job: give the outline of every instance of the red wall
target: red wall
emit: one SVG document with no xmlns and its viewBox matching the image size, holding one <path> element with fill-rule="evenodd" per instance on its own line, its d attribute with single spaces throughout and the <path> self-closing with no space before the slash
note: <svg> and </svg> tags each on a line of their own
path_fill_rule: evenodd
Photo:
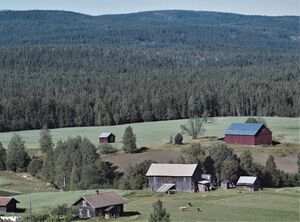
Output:
<svg viewBox="0 0 300 222">
<path fill-rule="evenodd" d="M 265 127 L 264 126 L 256 136 L 255 139 L 255 144 L 253 145 L 268 144 L 272 144 L 272 132 L 267 128 Z"/>
<path fill-rule="evenodd" d="M 225 142 L 228 144 L 234 144 L 253 145 L 272 144 L 272 133 L 268 128 L 264 127 L 262 127 L 262 128 L 255 136 L 241 135 L 225 135 Z"/>
<path fill-rule="evenodd" d="M 99 142 L 102 143 L 108 143 L 108 138 L 100 138 L 99 136 Z"/>
<path fill-rule="evenodd" d="M 225 142 L 228 144 L 238 144 L 251 145 L 255 145 L 254 138 L 254 136 L 242 135 L 225 135 Z"/>
</svg>

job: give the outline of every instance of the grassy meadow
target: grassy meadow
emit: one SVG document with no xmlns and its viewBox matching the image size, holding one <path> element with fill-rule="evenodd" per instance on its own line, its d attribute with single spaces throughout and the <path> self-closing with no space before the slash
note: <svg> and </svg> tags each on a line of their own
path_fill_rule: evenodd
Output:
<svg viewBox="0 0 300 222">
<path fill-rule="evenodd" d="M 186 122 L 186 120 L 171 120 L 169 121 L 163 121 L 129 124 L 132 128 L 137 137 L 137 142 L 138 146 L 151 146 L 159 144 L 164 144 L 168 142 L 171 134 L 174 137 L 180 131 L 180 125 Z M 119 125 L 115 126 L 87 127 L 62 128 L 51 130 L 55 144 L 59 140 L 65 140 L 69 137 L 73 137 L 78 135 L 89 138 L 94 144 L 98 144 L 98 137 L 101 132 L 113 132 L 116 136 L 116 146 L 121 149 L 121 144 L 122 136 L 127 125 Z M 263 117 L 267 122 L 268 126 L 273 132 L 273 137 L 283 143 L 295 143 L 300 144 L 300 138 L 299 134 L 300 130 L 300 118 L 272 117 Z M 223 137 L 226 129 L 232 122 L 244 122 L 248 117 L 216 117 L 212 123 L 208 123 L 205 125 L 206 131 L 204 136 L 208 136 Z M 40 130 L 31 130 L 29 131 L 23 131 L 17 132 L 22 136 L 26 143 L 27 148 L 38 148 L 39 134 Z M 0 142 L 6 147 L 14 132 L 8 132 L 6 133 L 0 133 Z M 187 135 L 183 138 L 187 143 L 190 139 Z"/>
<path fill-rule="evenodd" d="M 12 193 L 23 193 L 38 192 L 51 191 L 55 190 L 46 185 L 46 183 L 36 178 L 30 176 L 29 174 L 25 173 L 20 174 L 8 171 L 0 171 L 0 191 L 4 191 Z"/>
<path fill-rule="evenodd" d="M 133 214 L 137 212 L 141 215 L 126 216 L 111 220 L 112 221 L 148 221 L 149 214 L 152 212 L 152 204 L 159 199 L 163 200 L 164 205 L 170 213 L 172 221 L 263 221 L 299 221 L 299 202 L 300 194 L 292 191 L 284 191 L 272 189 L 267 189 L 257 192 L 251 192 L 243 191 L 240 193 L 234 189 L 229 190 L 218 190 L 207 193 L 178 193 L 174 195 L 167 195 L 145 191 L 115 191 L 129 200 L 125 207 L 125 212 Z M 32 201 L 33 210 L 37 210 L 49 207 L 53 207 L 63 203 L 71 204 L 79 197 L 84 194 L 94 193 L 94 190 L 86 191 L 52 192 L 46 192 L 20 195 L 14 196 L 21 202 L 20 207 L 28 208 L 29 202 L 29 197 Z M 182 212 L 178 209 L 183 206 L 187 206 L 189 202 L 194 206 L 188 207 L 186 212 Z M 197 212 L 197 208 L 201 208 L 201 213 Z M 99 221 L 98 217 L 95 221 Z"/>
</svg>

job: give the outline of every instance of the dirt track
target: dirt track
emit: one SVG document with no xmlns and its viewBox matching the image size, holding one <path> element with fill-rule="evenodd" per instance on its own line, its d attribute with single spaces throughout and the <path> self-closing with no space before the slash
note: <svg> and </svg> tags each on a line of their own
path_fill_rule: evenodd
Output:
<svg viewBox="0 0 300 222">
<path fill-rule="evenodd" d="M 180 155 L 176 152 L 165 149 L 163 150 L 157 150 L 153 149 L 142 153 L 126 154 L 122 154 L 106 157 L 103 159 L 112 163 L 116 166 L 118 166 L 118 170 L 123 173 L 130 165 L 134 165 L 134 164 L 143 162 L 145 160 L 151 160 L 155 161 L 159 163 L 166 163 L 170 161 L 170 160 L 175 161 L 177 161 Z"/>
<path fill-rule="evenodd" d="M 295 152 L 295 153 L 288 155 L 284 157 L 274 157 L 277 168 L 278 168 L 287 172 L 293 173 L 297 173 L 298 169 L 297 162 L 297 158 L 298 152 Z M 265 165 L 265 163 L 268 157 L 268 155 L 263 153 L 252 153 L 253 158 L 255 162 L 262 163 L 260 164 Z"/>
</svg>

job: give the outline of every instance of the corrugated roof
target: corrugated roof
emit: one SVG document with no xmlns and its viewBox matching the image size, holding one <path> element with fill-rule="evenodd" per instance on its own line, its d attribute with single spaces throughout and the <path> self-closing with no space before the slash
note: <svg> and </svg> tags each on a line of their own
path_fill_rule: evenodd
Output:
<svg viewBox="0 0 300 222">
<path fill-rule="evenodd" d="M 112 209 L 116 207 L 114 206 L 110 206 L 106 208 L 105 211 L 108 212 L 112 210 Z"/>
<path fill-rule="evenodd" d="M 173 176 L 177 177 L 186 176 L 192 176 L 196 170 L 197 164 L 155 164 L 153 163 L 148 170 L 148 171 L 146 174 L 146 176 Z"/>
<path fill-rule="evenodd" d="M 260 129 L 263 125 L 264 124 L 258 123 L 232 123 L 230 127 L 226 130 L 225 134 L 228 135 L 252 135 L 252 136 L 256 134 Z"/>
<path fill-rule="evenodd" d="M 100 208 L 105 207 L 122 204 L 125 204 L 127 201 L 121 197 L 115 192 L 108 192 L 104 193 L 101 193 L 89 195 L 85 195 L 78 199 L 73 205 L 75 205 L 82 199 L 86 200 L 87 202 L 95 208 Z"/>
<path fill-rule="evenodd" d="M 252 176 L 241 176 L 238 181 L 237 184 L 237 185 L 246 184 L 253 185 L 255 182 L 257 178 L 258 177 Z"/>
<path fill-rule="evenodd" d="M 101 138 L 105 138 L 109 137 L 112 133 L 110 132 L 103 132 L 105 133 L 101 133 L 99 137 Z"/>
<path fill-rule="evenodd" d="M 165 192 L 169 190 L 176 185 L 173 183 L 166 183 L 161 186 L 161 187 L 156 190 L 156 192 Z"/>
<path fill-rule="evenodd" d="M 208 180 L 202 180 L 198 181 L 198 184 L 202 184 L 205 185 L 210 183 L 210 181 Z"/>
<path fill-rule="evenodd" d="M 12 197 L 0 197 L 0 206 L 3 207 L 7 206 L 7 205 L 10 201 L 15 200 L 17 204 L 18 203 L 20 202 L 18 201 Z"/>
</svg>

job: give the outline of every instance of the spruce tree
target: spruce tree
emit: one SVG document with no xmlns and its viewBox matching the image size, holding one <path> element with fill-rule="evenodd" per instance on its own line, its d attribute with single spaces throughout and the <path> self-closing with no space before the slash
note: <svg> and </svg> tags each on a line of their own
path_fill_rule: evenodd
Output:
<svg viewBox="0 0 300 222">
<path fill-rule="evenodd" d="M 297 166 L 298 164 L 298 173 L 300 173 L 300 151 L 298 154 Z"/>
<path fill-rule="evenodd" d="M 249 175 L 253 175 L 255 172 L 255 168 L 253 162 L 253 158 L 251 152 L 247 150 L 247 151 L 242 152 L 242 154 L 240 156 L 240 166 L 242 170 L 243 170 L 245 174 Z"/>
<path fill-rule="evenodd" d="M 6 170 L 6 151 L 2 145 L 1 141 L 0 144 L 0 171 L 2 170 Z"/>
<path fill-rule="evenodd" d="M 39 140 L 41 152 L 45 154 L 44 156 L 42 168 L 41 173 L 41 177 L 46 181 L 53 182 L 54 180 L 55 175 L 54 160 L 54 156 L 53 149 L 54 145 L 52 141 L 52 137 L 49 129 L 45 126 L 44 126 L 42 130 L 40 132 L 40 140 Z"/>
<path fill-rule="evenodd" d="M 170 215 L 163 206 L 163 204 L 161 200 L 158 200 L 157 202 L 153 204 L 153 213 L 151 213 L 149 218 L 149 222 L 170 222 Z"/>
<path fill-rule="evenodd" d="M 11 139 L 8 145 L 8 149 L 6 159 L 6 163 L 7 169 L 16 172 L 26 172 L 27 168 L 28 163 L 29 165 L 30 159 L 25 149 L 25 142 L 19 134 L 14 134 Z"/>
<path fill-rule="evenodd" d="M 46 181 L 53 182 L 54 180 L 55 175 L 55 171 L 53 157 L 53 152 L 52 150 L 48 150 L 45 156 L 44 156 L 42 168 L 41 173 L 41 177 Z"/>
<path fill-rule="evenodd" d="M 43 153 L 47 153 L 48 150 L 53 150 L 54 145 L 52 141 L 52 138 L 50 130 L 46 127 L 48 126 L 44 126 L 40 132 L 40 138 L 39 142 L 40 144 L 40 148 L 42 152 Z"/>
<path fill-rule="evenodd" d="M 280 182 L 279 170 L 278 172 L 276 165 L 276 164 L 272 155 L 270 155 L 267 160 L 266 162 L 264 178 L 265 182 L 266 185 L 270 187 L 278 187 Z"/>
<path fill-rule="evenodd" d="M 134 133 L 133 132 L 132 128 L 129 126 L 127 127 L 126 127 L 123 137 L 123 148 L 124 152 L 128 153 L 132 153 L 136 151 L 137 150 L 136 141 L 136 137 Z"/>
</svg>

